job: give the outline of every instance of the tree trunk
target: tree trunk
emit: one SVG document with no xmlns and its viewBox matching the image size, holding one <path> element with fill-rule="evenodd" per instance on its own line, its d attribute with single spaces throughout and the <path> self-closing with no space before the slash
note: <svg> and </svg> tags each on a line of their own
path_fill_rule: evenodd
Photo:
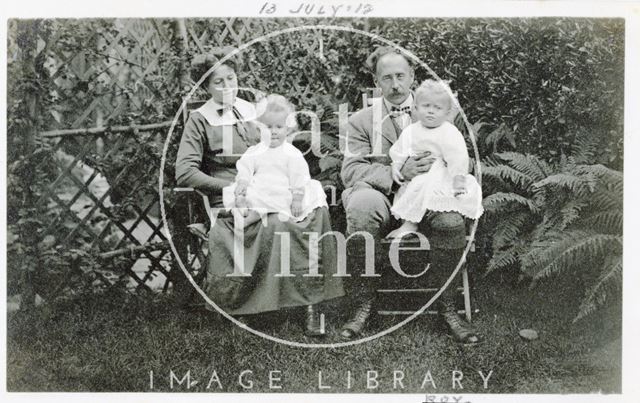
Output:
<svg viewBox="0 0 640 403">
<path fill-rule="evenodd" d="M 180 60 L 179 68 L 177 69 L 178 73 L 178 81 L 179 79 L 181 95 L 184 96 L 189 90 L 189 71 L 187 59 L 188 41 L 188 34 L 185 20 L 181 18 L 173 20 L 172 40 L 172 44 L 176 51 L 176 53 Z"/>
<path fill-rule="evenodd" d="M 39 257 L 38 243 L 39 239 L 37 223 L 31 220 L 35 217 L 20 217 L 25 221 L 20 227 L 20 235 L 29 252 L 25 254 L 23 264 L 21 309 L 27 309 L 34 306 L 36 294 L 34 284 L 34 274 L 36 270 L 42 269 Z M 38 37 L 40 32 L 40 21 L 36 20 L 32 22 L 23 22 L 19 29 L 19 44 L 21 52 L 21 61 L 24 71 L 24 81 L 37 81 L 39 77 L 37 46 Z M 26 113 L 29 118 L 28 123 L 24 125 L 22 133 L 23 141 L 21 154 L 26 156 L 35 151 L 40 116 L 41 116 L 39 95 L 36 88 L 31 87 L 31 91 L 24 93 L 27 109 Z M 36 204 L 37 196 L 33 191 L 37 175 L 24 175 L 21 179 L 24 191 L 23 195 L 24 207 L 23 211 L 33 211 L 37 208 Z"/>
</svg>

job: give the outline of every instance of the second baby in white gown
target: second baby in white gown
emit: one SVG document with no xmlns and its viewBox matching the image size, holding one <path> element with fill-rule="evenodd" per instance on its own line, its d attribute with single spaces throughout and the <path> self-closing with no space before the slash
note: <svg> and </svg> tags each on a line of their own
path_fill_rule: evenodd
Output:
<svg viewBox="0 0 640 403">
<path fill-rule="evenodd" d="M 258 112 L 262 112 L 258 119 L 261 130 L 261 142 L 248 148 L 235 165 L 238 172 L 234 183 L 223 189 L 223 202 L 226 209 L 238 208 L 242 210 L 247 225 L 269 213 L 279 213 L 282 219 L 304 220 L 317 207 L 327 207 L 326 196 L 319 181 L 311 179 L 308 166 L 301 151 L 286 141 L 287 135 L 291 133 L 295 124 L 287 124 L 287 118 L 293 122 L 294 107 L 282 96 L 273 94 L 266 97 L 258 107 Z"/>
<path fill-rule="evenodd" d="M 392 214 L 403 222 L 399 228 L 391 232 L 388 237 L 401 238 L 408 233 L 416 231 L 419 223 L 428 211 L 437 212 L 457 212 L 468 218 L 477 219 L 483 214 L 481 189 L 474 176 L 469 174 L 469 159 L 465 142 L 463 136 L 455 126 L 447 121 L 452 105 L 450 90 L 442 83 L 432 80 L 427 80 L 416 89 L 414 99 L 414 112 L 418 120 L 404 129 L 399 137 L 389 150 L 389 154 L 392 160 L 392 174 L 395 181 L 402 184 L 395 197 L 391 210 Z M 428 154 L 434 162 L 428 172 L 414 177 L 409 181 L 404 181 L 400 172 L 409 157 Z"/>
</svg>

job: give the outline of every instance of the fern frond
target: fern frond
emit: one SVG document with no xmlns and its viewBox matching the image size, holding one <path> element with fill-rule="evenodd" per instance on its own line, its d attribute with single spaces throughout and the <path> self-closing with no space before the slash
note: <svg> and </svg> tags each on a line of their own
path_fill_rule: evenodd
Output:
<svg viewBox="0 0 640 403">
<path fill-rule="evenodd" d="M 602 181 L 601 184 L 603 188 L 613 196 L 620 200 L 620 204 L 622 205 L 623 194 L 624 184 L 623 180 L 619 181 L 616 180 L 612 181 Z"/>
<path fill-rule="evenodd" d="M 582 173 L 586 172 L 598 178 L 599 182 L 596 187 L 594 194 L 590 196 L 591 207 L 592 211 L 605 210 L 615 210 L 622 211 L 623 205 L 623 194 L 624 182 L 622 172 L 610 169 L 599 164 L 594 165 L 582 165 L 574 167 L 573 172 Z"/>
<path fill-rule="evenodd" d="M 546 198 L 545 192 L 539 191 L 534 191 L 531 196 L 530 198 L 535 205 L 538 206 L 542 206 L 546 205 L 547 201 L 547 196 Z"/>
<path fill-rule="evenodd" d="M 622 210 L 611 209 L 598 212 L 581 218 L 577 224 L 575 225 L 581 228 L 590 229 L 600 232 L 610 234 L 622 234 L 623 228 L 623 214 Z"/>
<path fill-rule="evenodd" d="M 453 124 L 465 137 L 466 138 L 468 134 L 468 129 L 464 120 L 461 113 L 457 113 L 454 118 Z"/>
<path fill-rule="evenodd" d="M 597 181 L 595 177 L 587 174 L 579 176 L 567 172 L 563 172 L 549 176 L 539 181 L 532 184 L 533 188 L 541 189 L 541 188 L 554 186 L 563 187 L 570 190 L 574 193 L 580 196 L 584 196 L 590 193 L 594 192 Z"/>
<path fill-rule="evenodd" d="M 499 220 L 495 227 L 495 231 L 493 235 L 492 246 L 493 250 L 500 250 L 515 243 L 519 240 L 518 236 L 521 234 L 527 223 L 532 222 L 534 218 L 528 211 L 521 211 L 513 214 L 501 215 Z"/>
<path fill-rule="evenodd" d="M 542 219 L 531 232 L 531 236 L 532 242 L 541 242 L 548 238 L 549 233 L 555 233 L 556 220 L 548 214 L 543 214 Z"/>
<path fill-rule="evenodd" d="M 493 151 L 496 152 L 498 145 L 502 139 L 506 139 L 514 150 L 516 147 L 515 138 L 513 132 L 503 123 L 495 129 L 485 136 L 484 143 L 488 146 L 492 147 Z"/>
<path fill-rule="evenodd" d="M 547 163 L 541 159 L 533 155 L 514 152 L 503 152 L 495 154 L 497 157 L 504 161 L 510 166 L 532 178 L 534 178 L 534 181 L 540 180 L 549 175 L 553 172 L 552 167 Z"/>
<path fill-rule="evenodd" d="M 507 165 L 501 164 L 503 165 L 489 166 L 485 167 L 482 171 L 482 175 L 506 181 L 515 184 L 524 189 L 527 189 L 537 179 L 526 174 L 521 172 L 514 168 Z"/>
<path fill-rule="evenodd" d="M 623 183 L 623 173 L 619 171 L 606 167 L 601 164 L 593 164 L 591 165 L 576 165 L 570 169 L 573 173 L 578 175 L 591 174 L 600 178 L 608 182 Z"/>
<path fill-rule="evenodd" d="M 507 249 L 500 251 L 494 251 L 494 253 L 486 268 L 486 275 L 492 272 L 495 270 L 507 267 L 518 263 L 522 248 L 517 246 L 514 246 Z"/>
<path fill-rule="evenodd" d="M 490 213 L 496 212 L 500 212 L 504 209 L 506 205 L 513 203 L 523 206 L 533 213 L 537 213 L 539 209 L 537 205 L 531 200 L 525 197 L 515 193 L 497 192 L 484 198 L 482 203 L 485 210 Z"/>
<path fill-rule="evenodd" d="M 618 211 L 622 212 L 623 208 L 623 195 L 621 189 L 616 189 L 615 184 L 601 184 L 589 198 L 589 209 L 592 211 Z"/>
<path fill-rule="evenodd" d="M 589 161 L 593 161 L 598 150 L 601 138 L 591 135 L 581 135 L 575 137 L 573 146 L 571 156 L 574 161 L 578 163 L 584 163 Z"/>
<path fill-rule="evenodd" d="M 559 211 L 559 222 L 557 228 L 559 231 L 563 231 L 569 226 L 577 221 L 580 217 L 582 209 L 586 204 L 585 202 L 578 200 L 572 200 L 565 204 Z"/>
<path fill-rule="evenodd" d="M 622 254 L 618 255 L 610 255 L 605 259 L 603 267 L 601 271 L 602 273 L 599 277 L 594 286 L 589 289 L 579 308 L 579 312 L 574 321 L 575 322 L 594 312 L 598 307 L 602 305 L 615 293 L 619 293 L 622 285 Z"/>
<path fill-rule="evenodd" d="M 562 238 L 565 230 L 565 222 L 567 227 L 576 218 L 575 215 L 579 214 L 580 202 L 575 202 L 571 200 L 555 204 L 556 200 L 551 200 L 555 203 L 549 203 L 545 204 L 541 220 L 531 233 L 532 243 L 531 248 L 536 247 L 545 242 L 550 241 L 556 241 Z"/>
<path fill-rule="evenodd" d="M 531 272 L 534 278 L 547 277 L 554 273 L 586 263 L 599 260 L 613 251 L 621 250 L 622 244 L 621 236 L 577 230 L 558 233 L 543 241 L 535 242 L 529 252 L 522 258 L 523 270 Z"/>
<path fill-rule="evenodd" d="M 582 209 L 586 204 L 585 202 L 579 199 L 573 199 L 559 205 L 546 205 L 541 223 L 533 230 L 533 239 L 537 241 L 542 241 L 548 237 L 549 235 L 563 231 L 572 224 L 579 220 Z"/>
<path fill-rule="evenodd" d="M 498 165 L 502 165 L 502 162 L 496 159 L 493 155 L 490 155 L 486 157 L 481 161 L 481 166 L 483 171 L 488 167 L 496 166 Z"/>
<path fill-rule="evenodd" d="M 474 132 L 477 138 L 478 138 L 485 132 L 484 128 L 488 128 L 490 127 L 489 123 L 485 122 L 481 120 L 479 120 L 472 124 L 473 133 Z"/>
</svg>

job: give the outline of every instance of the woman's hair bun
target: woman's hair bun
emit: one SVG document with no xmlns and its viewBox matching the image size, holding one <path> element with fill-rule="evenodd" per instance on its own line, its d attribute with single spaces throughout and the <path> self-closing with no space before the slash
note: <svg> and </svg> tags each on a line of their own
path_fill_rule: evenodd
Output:
<svg viewBox="0 0 640 403">
<path fill-rule="evenodd" d="M 192 79 L 196 82 L 201 79 L 203 75 L 224 58 L 237 49 L 237 48 L 230 46 L 226 46 L 222 47 L 206 47 L 203 52 L 194 56 L 191 61 L 190 73 Z M 223 64 L 227 65 L 237 71 L 239 66 L 241 65 L 241 58 L 238 53 L 225 60 Z"/>
</svg>

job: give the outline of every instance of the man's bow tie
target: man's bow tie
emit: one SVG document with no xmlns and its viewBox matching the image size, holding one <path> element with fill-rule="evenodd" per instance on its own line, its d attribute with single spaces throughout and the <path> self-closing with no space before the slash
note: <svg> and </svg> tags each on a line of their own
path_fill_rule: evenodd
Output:
<svg viewBox="0 0 640 403">
<path fill-rule="evenodd" d="M 409 106 L 400 107 L 396 106 L 392 106 L 391 109 L 392 114 L 396 116 L 401 114 L 403 113 L 410 114 L 411 107 Z"/>
</svg>

